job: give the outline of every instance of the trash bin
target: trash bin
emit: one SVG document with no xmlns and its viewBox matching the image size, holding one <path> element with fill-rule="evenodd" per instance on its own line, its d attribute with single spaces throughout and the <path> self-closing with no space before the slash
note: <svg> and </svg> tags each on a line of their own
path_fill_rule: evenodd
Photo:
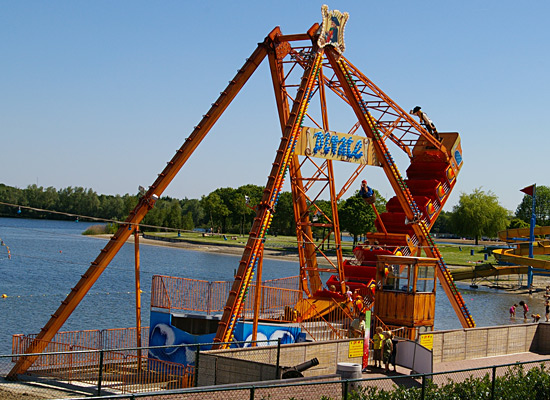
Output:
<svg viewBox="0 0 550 400">
<path fill-rule="evenodd" d="M 337 364 L 336 374 L 341 376 L 341 380 L 362 379 L 362 368 L 361 364 L 353 363 L 342 362 Z M 348 394 L 354 391 L 356 391 L 361 387 L 360 382 L 350 382 L 348 386 Z M 342 389 L 344 394 L 344 386 Z"/>
</svg>

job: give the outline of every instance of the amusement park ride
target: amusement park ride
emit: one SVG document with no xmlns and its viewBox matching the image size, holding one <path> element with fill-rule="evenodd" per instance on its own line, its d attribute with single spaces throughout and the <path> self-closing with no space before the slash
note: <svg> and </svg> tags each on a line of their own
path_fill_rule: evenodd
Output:
<svg viewBox="0 0 550 400">
<path fill-rule="evenodd" d="M 543 259 L 534 259 L 533 255 L 550 255 L 550 240 L 541 238 L 547 237 L 550 233 L 550 226 L 533 227 L 533 236 L 539 239 L 531 241 L 530 236 L 531 232 L 530 228 L 520 228 L 510 229 L 498 232 L 498 237 L 500 241 L 506 243 L 506 246 L 492 250 L 492 253 L 497 261 L 498 265 L 494 265 L 490 263 L 483 264 L 472 267 L 455 269 L 452 274 L 454 280 L 471 280 L 473 285 L 478 280 L 483 280 L 489 277 L 497 276 L 495 277 L 510 275 L 527 275 L 527 286 L 531 287 L 533 274 L 549 276 L 550 272 L 550 261 Z"/>
<path fill-rule="evenodd" d="M 192 132 L 89 268 L 27 350 L 29 354 L 42 352 L 130 236 L 137 235 L 139 224 L 264 59 L 268 59 L 282 135 L 261 201 L 255 208 L 256 214 L 215 338 L 218 348 L 232 341 L 254 273 L 261 279 L 264 240 L 269 229 L 285 179 L 289 178 L 293 199 L 300 267 L 301 289 L 308 298 L 314 298 L 323 291 L 320 272 L 329 272 L 343 294 L 359 270 L 392 271 L 397 279 L 392 282 L 388 280 L 376 287 L 374 312 L 384 321 L 393 325 L 433 327 L 435 284 L 427 304 L 418 303 L 419 267 L 431 267 L 450 301 L 463 327 L 475 327 L 474 322 L 429 232 L 450 195 L 462 165 L 461 143 L 459 133 L 440 133 L 440 142 L 343 56 L 344 48 L 343 31 L 349 15 L 323 6 L 323 22 L 312 26 L 306 33 L 284 35 L 278 26 L 260 43 Z M 386 212 L 376 215 L 376 232 L 367 234 L 368 242 L 354 250 L 355 260 L 343 260 L 337 204 L 359 176 L 367 164 L 382 167 L 395 194 L 387 203 Z M 354 115 L 344 134 L 330 130 L 327 98 L 329 94 L 350 107 Z M 335 188 L 333 161 L 355 162 L 357 167 L 341 188 Z M 403 177 L 390 153 L 389 144 L 404 152 L 410 162 Z M 316 202 L 321 193 L 311 191 L 320 186 L 329 193 L 332 215 L 325 215 Z M 8 376 L 24 373 L 38 356 L 26 356 L 19 359 Z M 331 234 L 335 241 L 336 257 L 330 259 L 320 246 Z M 320 243 L 313 240 L 312 229 L 315 225 L 327 228 L 328 233 Z M 400 284 L 399 278 L 409 280 L 404 291 Z M 312 215 L 323 215 L 322 224 Z M 379 274 L 378 282 L 387 278 Z"/>
</svg>

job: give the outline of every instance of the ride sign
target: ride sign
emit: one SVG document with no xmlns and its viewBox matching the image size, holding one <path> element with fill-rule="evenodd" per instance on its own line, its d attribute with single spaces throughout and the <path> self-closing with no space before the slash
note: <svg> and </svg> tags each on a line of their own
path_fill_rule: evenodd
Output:
<svg viewBox="0 0 550 400">
<path fill-rule="evenodd" d="M 324 131 L 317 128 L 303 127 L 302 132 L 295 148 L 295 154 L 306 156 L 310 156 L 339 161 L 353 162 L 354 163 L 379 166 L 374 149 L 369 138 L 360 136 L 330 131 Z"/>
</svg>

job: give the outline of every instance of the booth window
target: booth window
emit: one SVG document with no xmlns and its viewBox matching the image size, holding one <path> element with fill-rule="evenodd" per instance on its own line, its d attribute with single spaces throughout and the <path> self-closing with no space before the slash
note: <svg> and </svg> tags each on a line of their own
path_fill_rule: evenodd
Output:
<svg viewBox="0 0 550 400">
<path fill-rule="evenodd" d="M 435 272 L 433 267 L 423 266 L 418 266 L 417 273 L 417 283 L 416 288 L 417 292 L 422 292 L 433 293 L 434 289 L 435 280 L 434 273 Z"/>
</svg>

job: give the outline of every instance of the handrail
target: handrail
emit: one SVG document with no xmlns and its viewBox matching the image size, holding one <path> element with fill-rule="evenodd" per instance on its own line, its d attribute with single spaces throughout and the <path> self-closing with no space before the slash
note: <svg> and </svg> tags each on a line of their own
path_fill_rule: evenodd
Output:
<svg viewBox="0 0 550 400">
<path fill-rule="evenodd" d="M 318 312 L 316 307 L 314 303 L 310 302 L 309 298 L 304 300 L 312 307 L 315 312 L 315 318 L 321 319 L 321 320 L 325 322 L 326 326 L 328 326 L 332 331 L 337 338 L 341 338 L 336 329 Z M 308 321 L 312 323 L 311 318 L 304 322 L 300 321 L 300 327 L 304 327 L 304 324 L 308 322 Z M 315 339 L 312 334 L 308 331 L 309 334 Z"/>
</svg>

